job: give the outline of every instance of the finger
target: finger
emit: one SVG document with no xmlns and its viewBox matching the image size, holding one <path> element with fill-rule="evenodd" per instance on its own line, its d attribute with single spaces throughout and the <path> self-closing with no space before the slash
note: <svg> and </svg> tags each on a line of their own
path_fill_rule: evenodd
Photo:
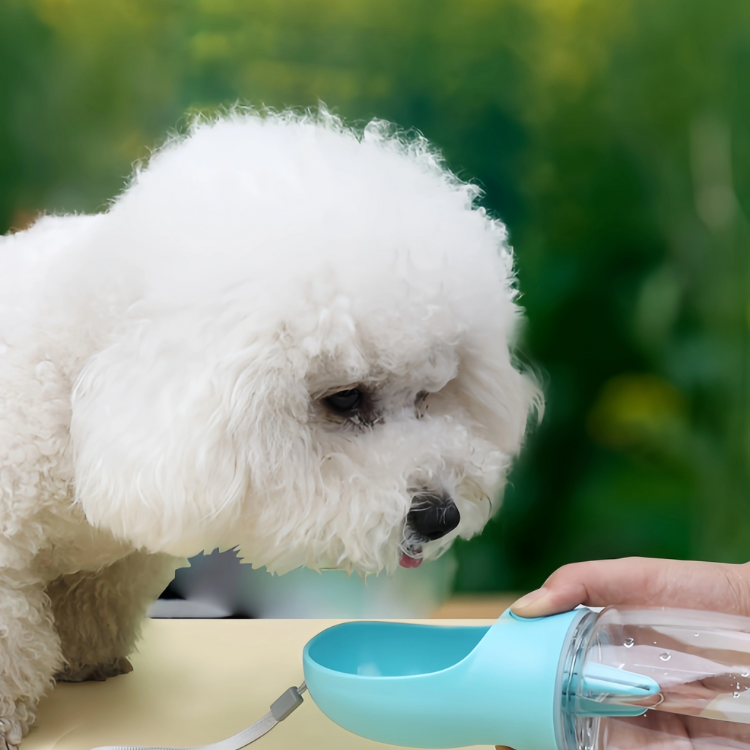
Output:
<svg viewBox="0 0 750 750">
<path fill-rule="evenodd" d="M 726 564 L 641 558 L 618 559 L 571 564 L 558 569 L 545 583 L 543 588 L 520 599 L 511 607 L 515 613 L 525 617 L 537 617 L 567 611 L 581 604 L 592 606 L 625 605 L 656 606 L 702 609 L 739 614 L 750 614 L 750 570 L 744 565 L 730 565 Z"/>
</svg>

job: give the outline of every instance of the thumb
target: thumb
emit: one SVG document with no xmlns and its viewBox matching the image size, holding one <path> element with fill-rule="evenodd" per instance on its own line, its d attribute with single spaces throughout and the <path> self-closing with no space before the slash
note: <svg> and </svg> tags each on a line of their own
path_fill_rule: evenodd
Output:
<svg viewBox="0 0 750 750">
<path fill-rule="evenodd" d="M 581 604 L 595 607 L 613 605 L 660 606 L 709 610 L 735 614 L 750 615 L 750 569 L 744 565 L 638 558 L 626 558 L 570 564 L 558 569 L 545 583 L 542 588 L 523 597 L 512 605 L 513 612 L 524 617 L 539 617 L 570 610 Z"/>
</svg>

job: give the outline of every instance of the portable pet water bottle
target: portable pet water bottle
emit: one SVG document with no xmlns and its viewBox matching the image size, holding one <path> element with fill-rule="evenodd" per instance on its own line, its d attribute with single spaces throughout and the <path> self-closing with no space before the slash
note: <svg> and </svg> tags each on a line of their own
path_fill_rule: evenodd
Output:
<svg viewBox="0 0 750 750">
<path fill-rule="evenodd" d="M 506 611 L 491 627 L 450 627 L 368 622 L 345 623 L 322 632 L 308 643 L 303 655 L 306 684 L 313 700 L 328 717 L 348 730 L 375 741 L 421 748 L 446 748 L 473 745 L 507 745 L 518 750 L 620 750 L 653 747 L 661 750 L 750 747 L 750 618 L 688 610 L 612 607 L 598 613 L 584 608 L 544 618 L 524 619 Z"/>
</svg>

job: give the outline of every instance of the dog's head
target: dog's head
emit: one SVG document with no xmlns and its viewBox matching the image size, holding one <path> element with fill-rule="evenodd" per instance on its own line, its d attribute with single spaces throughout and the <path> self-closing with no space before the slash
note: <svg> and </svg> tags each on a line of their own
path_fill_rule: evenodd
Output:
<svg viewBox="0 0 750 750">
<path fill-rule="evenodd" d="M 518 317 L 505 229 L 473 205 L 478 191 L 447 172 L 422 138 L 405 139 L 374 123 L 359 137 L 331 117 L 257 116 L 251 112 L 200 125 L 186 139 L 161 151 L 113 206 L 83 254 L 88 276 L 103 293 L 112 323 L 106 341 L 82 369 L 74 392 L 72 429 L 78 497 L 90 521 L 146 549 L 189 555 L 218 544 L 239 545 L 250 562 L 281 571 L 301 565 L 353 568 L 365 572 L 415 565 L 444 551 L 456 536 L 468 538 L 481 530 L 494 509 L 508 466 L 519 449 L 537 388 L 513 366 L 510 351 Z"/>
</svg>

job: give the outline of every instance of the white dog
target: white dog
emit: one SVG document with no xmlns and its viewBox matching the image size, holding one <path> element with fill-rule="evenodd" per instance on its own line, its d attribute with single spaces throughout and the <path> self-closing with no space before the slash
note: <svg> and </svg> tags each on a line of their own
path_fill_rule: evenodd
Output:
<svg viewBox="0 0 750 750">
<path fill-rule="evenodd" d="M 47 218 L 1 241 L 0 260 L 0 749 L 16 747 L 33 719 L 36 701 L 54 679 L 100 679 L 125 672 L 142 617 L 184 559 L 205 549 L 238 544 L 246 561 L 280 572 L 300 566 L 345 568 L 365 573 L 412 566 L 441 554 L 457 535 L 467 539 L 484 527 L 513 456 L 518 452 L 538 389 L 514 367 L 509 351 L 519 315 L 505 228 L 473 204 L 480 190 L 453 176 L 421 137 L 405 137 L 378 121 L 355 133 L 326 111 L 307 116 L 236 111 L 216 121 L 197 123 L 185 139 L 175 139 L 159 151 L 104 214 Z"/>
</svg>

